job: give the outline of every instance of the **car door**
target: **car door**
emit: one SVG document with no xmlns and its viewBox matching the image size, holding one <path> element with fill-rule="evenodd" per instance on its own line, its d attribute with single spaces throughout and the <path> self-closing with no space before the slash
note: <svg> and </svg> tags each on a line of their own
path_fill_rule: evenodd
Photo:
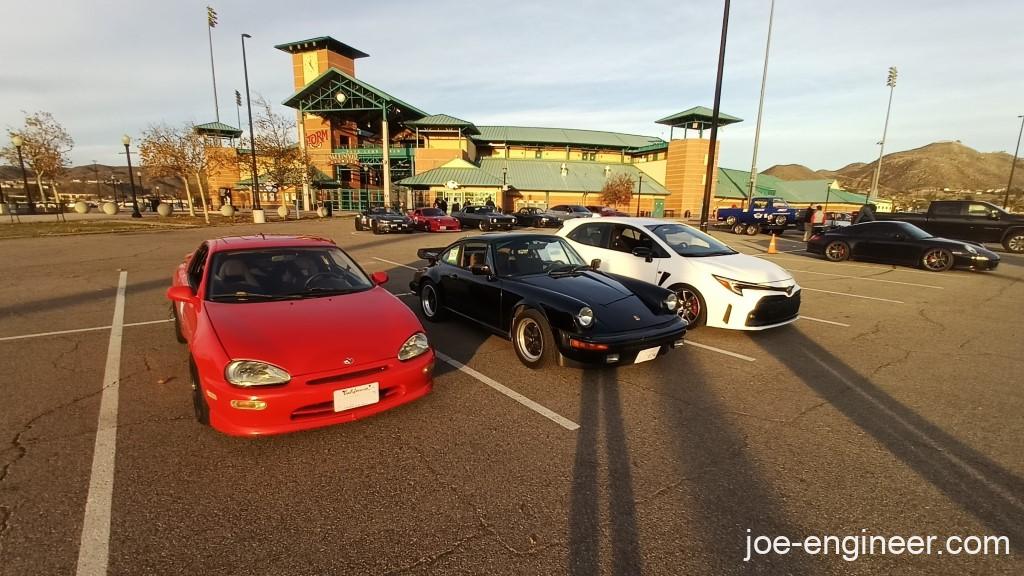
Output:
<svg viewBox="0 0 1024 576">
<path fill-rule="evenodd" d="M 439 255 L 437 262 L 437 278 L 444 298 L 445 306 L 457 312 L 465 313 L 462 307 L 464 303 L 464 288 L 461 284 L 459 270 L 462 260 L 463 243 L 459 243 L 450 247 Z"/>
<path fill-rule="evenodd" d="M 972 202 L 967 204 L 965 217 L 969 222 L 967 233 L 959 238 L 979 242 L 1000 242 L 1004 228 L 999 221 L 1000 212 L 993 207 L 982 203 Z"/>
<path fill-rule="evenodd" d="M 662 260 L 666 260 L 669 256 L 657 241 L 647 231 L 635 226 L 624 224 L 613 224 L 611 232 L 609 249 L 622 254 L 622 258 L 617 259 L 617 269 L 614 273 L 656 284 L 659 279 L 659 270 Z M 635 255 L 638 250 L 642 250 L 650 256 Z"/>
<path fill-rule="evenodd" d="M 484 275 L 475 275 L 471 270 L 473 266 L 490 266 L 494 271 L 494 264 L 489 252 L 489 244 L 484 242 L 469 240 L 463 242 L 458 266 L 450 268 L 449 279 L 452 290 L 444 293 L 450 303 L 453 299 L 459 300 L 457 311 L 475 320 L 492 326 L 496 325 L 500 307 L 500 284 L 495 278 Z"/>
<path fill-rule="evenodd" d="M 926 226 L 914 222 L 934 236 L 951 238 L 964 239 L 970 227 L 966 222 L 964 211 L 967 203 L 949 201 L 937 203 L 931 206 L 927 216 Z"/>
<path fill-rule="evenodd" d="M 575 227 L 566 237 L 572 244 L 573 248 L 589 263 L 596 258 L 602 261 L 601 270 L 614 273 L 616 266 L 615 260 L 626 257 L 623 254 L 609 251 L 608 247 L 612 223 L 588 222 Z"/>
<path fill-rule="evenodd" d="M 200 291 L 206 274 L 209 252 L 208 245 L 204 242 L 196 251 L 192 257 L 186 270 L 186 281 L 193 293 L 199 297 L 195 304 L 182 302 L 176 303 L 178 316 L 180 320 L 182 331 L 187 340 L 191 340 L 197 325 L 198 308 L 204 296 Z"/>
</svg>

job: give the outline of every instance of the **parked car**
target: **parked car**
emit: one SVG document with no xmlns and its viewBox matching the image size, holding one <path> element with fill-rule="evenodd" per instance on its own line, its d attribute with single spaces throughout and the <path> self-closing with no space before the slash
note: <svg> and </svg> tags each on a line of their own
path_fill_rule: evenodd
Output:
<svg viewBox="0 0 1024 576">
<path fill-rule="evenodd" d="M 798 224 L 797 210 L 790 207 L 785 199 L 774 197 L 757 197 L 752 199 L 746 208 L 718 208 L 716 219 L 717 223 L 726 225 L 736 234 L 756 235 L 760 231 L 779 233 L 784 231 L 787 227 Z"/>
<path fill-rule="evenodd" d="M 478 323 L 511 341 L 516 354 L 524 365 L 534 369 L 560 362 L 565 358 L 580 362 L 604 364 L 627 364 L 647 361 L 682 345 L 687 324 L 676 313 L 678 299 L 671 291 L 631 279 L 612 276 L 593 270 L 565 240 L 553 235 L 529 233 L 512 233 L 463 239 L 445 248 L 421 249 L 417 254 L 430 262 L 429 266 L 416 272 L 409 287 L 418 295 L 424 316 L 431 321 L 440 321 L 450 313 Z"/>
<path fill-rule="evenodd" d="M 592 218 L 594 215 L 587 207 L 579 205 L 557 205 L 548 209 L 550 213 L 558 215 L 563 221 L 578 218 Z"/>
<path fill-rule="evenodd" d="M 231 435 L 264 435 L 312 428 L 359 419 L 413 401 L 431 391 L 434 355 L 418 319 L 401 301 L 380 286 L 389 279 L 384 271 L 368 276 L 353 259 L 329 240 L 311 237 L 260 235 L 206 240 L 177 267 L 167 297 L 171 300 L 177 340 L 187 344 L 195 419 Z"/>
<path fill-rule="evenodd" d="M 374 207 L 364 211 L 356 217 L 355 225 L 356 231 L 370 230 L 375 234 L 395 232 L 402 232 L 407 233 L 413 231 L 413 223 L 409 218 L 395 211 L 385 207 Z"/>
<path fill-rule="evenodd" d="M 457 218 L 448 215 L 438 208 L 418 208 L 408 212 L 408 216 L 412 223 L 413 227 L 429 232 L 456 232 L 461 230 L 461 225 Z"/>
<path fill-rule="evenodd" d="M 552 227 L 556 228 L 562 226 L 562 219 L 559 215 L 537 207 L 523 207 L 514 213 L 518 226 L 537 227 L 539 228 Z"/>
<path fill-rule="evenodd" d="M 628 217 L 630 215 L 610 207 L 604 206 L 585 206 L 592 213 L 594 217 Z"/>
<path fill-rule="evenodd" d="M 872 221 L 830 230 L 822 234 L 813 235 L 807 245 L 807 251 L 825 256 L 829 261 L 840 262 L 848 259 L 873 261 L 899 265 L 918 266 L 930 271 L 941 272 L 956 266 L 976 270 L 994 270 L 1000 262 L 1000 256 L 977 243 L 936 237 L 912 224 L 905 222 Z"/>
<path fill-rule="evenodd" d="M 599 259 L 601 270 L 666 287 L 676 293 L 680 301 L 680 313 L 692 328 L 703 325 L 736 330 L 762 330 L 791 323 L 798 318 L 801 301 L 801 290 L 790 273 L 772 262 L 737 252 L 714 238 L 690 226 L 654 218 L 604 218 L 593 221 L 570 221 L 559 231 L 585 259 Z"/>
<path fill-rule="evenodd" d="M 458 219 L 463 228 L 478 228 L 483 231 L 497 230 L 499 229 L 510 230 L 517 222 L 515 217 L 498 212 L 495 208 L 487 206 L 465 206 L 461 211 L 452 213 L 452 216 Z"/>
<path fill-rule="evenodd" d="M 947 200 L 930 202 L 926 213 L 875 213 L 876 220 L 891 220 L 908 222 L 935 236 L 960 240 L 987 243 L 999 243 L 1009 252 L 1024 253 L 1024 215 L 1008 212 L 990 203 L 978 201 Z"/>
</svg>

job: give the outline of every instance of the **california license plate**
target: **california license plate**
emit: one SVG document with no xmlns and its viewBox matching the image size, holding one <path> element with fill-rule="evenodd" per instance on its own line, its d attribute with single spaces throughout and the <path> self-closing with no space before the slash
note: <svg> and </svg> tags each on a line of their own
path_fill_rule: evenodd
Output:
<svg viewBox="0 0 1024 576">
<path fill-rule="evenodd" d="M 640 363 L 652 360 L 656 358 L 660 350 L 660 346 L 640 351 L 637 356 L 634 363 Z"/>
<path fill-rule="evenodd" d="M 334 411 L 338 412 L 373 404 L 379 402 L 379 383 L 374 382 L 368 384 L 342 389 L 334 391 L 333 396 Z"/>
</svg>

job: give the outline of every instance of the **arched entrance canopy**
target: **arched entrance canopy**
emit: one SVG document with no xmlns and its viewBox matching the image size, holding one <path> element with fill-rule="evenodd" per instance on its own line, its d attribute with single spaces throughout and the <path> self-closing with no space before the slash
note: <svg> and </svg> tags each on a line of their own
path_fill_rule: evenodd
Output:
<svg viewBox="0 0 1024 576">
<path fill-rule="evenodd" d="M 386 112 L 388 122 L 401 123 L 426 117 L 427 113 L 373 86 L 358 80 L 336 68 L 330 68 L 282 103 L 303 113 L 313 114 L 317 116 L 355 121 L 362 127 L 368 124 L 372 126 L 380 122 L 382 114 Z"/>
</svg>

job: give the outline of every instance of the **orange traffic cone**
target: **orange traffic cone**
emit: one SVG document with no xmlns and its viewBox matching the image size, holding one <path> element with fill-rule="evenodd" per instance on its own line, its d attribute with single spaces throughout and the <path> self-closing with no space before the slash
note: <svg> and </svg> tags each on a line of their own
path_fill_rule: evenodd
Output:
<svg viewBox="0 0 1024 576">
<path fill-rule="evenodd" d="M 776 235 L 772 234 L 767 250 L 767 254 L 777 254 L 776 241 Z"/>
</svg>

